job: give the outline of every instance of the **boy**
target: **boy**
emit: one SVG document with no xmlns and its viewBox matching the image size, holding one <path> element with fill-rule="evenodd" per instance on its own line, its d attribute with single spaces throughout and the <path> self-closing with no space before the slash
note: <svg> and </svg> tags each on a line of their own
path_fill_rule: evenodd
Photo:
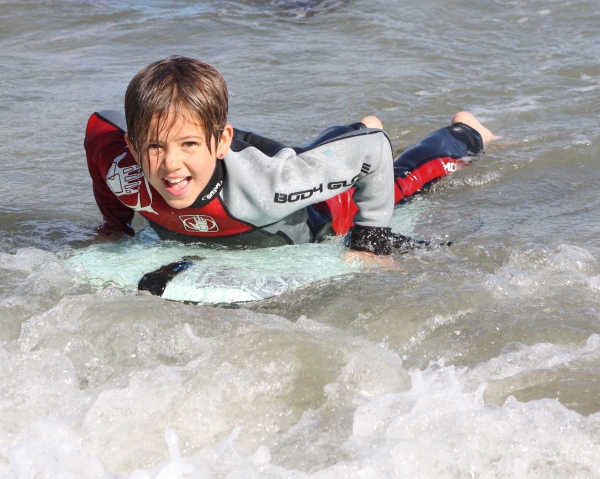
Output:
<svg viewBox="0 0 600 479">
<path fill-rule="evenodd" d="M 368 117 L 353 125 L 330 128 L 308 146 L 293 148 L 254 134 L 235 129 L 227 123 L 228 99 L 227 87 L 219 72 L 208 64 L 185 57 L 171 57 L 152 64 L 141 71 L 130 82 L 125 95 L 125 117 L 114 111 L 94 113 L 88 122 L 85 145 L 95 198 L 106 222 L 98 229 L 105 234 L 123 233 L 134 235 L 131 223 L 135 210 L 145 217 L 161 238 L 185 242 L 196 241 L 233 246 L 271 246 L 319 241 L 326 234 L 348 234 L 347 245 L 352 249 L 390 255 L 394 243 L 390 227 L 394 206 L 429 183 L 453 170 L 460 157 L 478 154 L 493 135 L 467 112 L 456 114 L 451 126 L 436 132 L 393 162 L 390 142 L 376 117 Z M 400 236 L 400 242 L 409 240 Z"/>
</svg>

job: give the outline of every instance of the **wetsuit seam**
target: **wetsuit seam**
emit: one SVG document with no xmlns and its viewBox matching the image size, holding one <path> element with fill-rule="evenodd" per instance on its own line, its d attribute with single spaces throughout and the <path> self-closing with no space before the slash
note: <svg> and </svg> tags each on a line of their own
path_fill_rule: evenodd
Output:
<svg viewBox="0 0 600 479">
<path fill-rule="evenodd" d="M 109 124 L 117 129 L 122 132 L 125 133 L 125 129 L 124 131 L 122 128 L 103 116 L 98 112 L 95 112 L 94 114 L 103 121 Z"/>
</svg>

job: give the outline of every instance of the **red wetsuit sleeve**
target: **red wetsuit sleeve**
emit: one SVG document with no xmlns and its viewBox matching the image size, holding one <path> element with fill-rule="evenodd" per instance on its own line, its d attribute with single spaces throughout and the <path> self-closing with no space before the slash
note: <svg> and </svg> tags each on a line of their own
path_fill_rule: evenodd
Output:
<svg viewBox="0 0 600 479">
<path fill-rule="evenodd" d="M 124 132 L 94 113 L 90 118 L 88 122 L 84 144 L 89 172 L 92 179 L 94 196 L 99 209 L 104 219 L 104 224 L 99 228 L 100 232 L 107 234 L 118 232 L 133 236 L 134 231 L 131 225 L 134 215 L 134 211 L 122 203 L 107 185 L 106 174 L 114 159 L 121 154 L 125 153 L 129 154 L 124 138 Z"/>
</svg>

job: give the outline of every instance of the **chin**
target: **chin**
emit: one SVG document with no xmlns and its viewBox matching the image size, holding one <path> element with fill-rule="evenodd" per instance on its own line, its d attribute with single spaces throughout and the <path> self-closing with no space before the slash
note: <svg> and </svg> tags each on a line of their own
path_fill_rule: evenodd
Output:
<svg viewBox="0 0 600 479">
<path fill-rule="evenodd" d="M 188 207 L 192 205 L 193 203 L 193 199 L 192 201 L 188 200 L 182 200 L 184 199 L 178 200 L 167 200 L 167 199 L 163 197 L 169 206 L 170 206 L 175 209 L 183 209 Z"/>
</svg>

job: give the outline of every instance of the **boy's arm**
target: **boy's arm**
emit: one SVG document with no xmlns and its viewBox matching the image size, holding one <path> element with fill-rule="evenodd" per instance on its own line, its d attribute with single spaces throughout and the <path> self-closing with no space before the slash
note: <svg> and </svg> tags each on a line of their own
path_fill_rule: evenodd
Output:
<svg viewBox="0 0 600 479">
<path fill-rule="evenodd" d="M 353 198 L 359 210 L 356 214 L 354 220 L 354 225 L 350 230 L 346 238 L 346 244 L 350 249 L 384 255 L 392 254 L 392 231 L 390 226 L 394 208 L 393 164 L 392 149 L 388 136 L 382 132 L 376 136 L 386 139 L 377 143 L 378 151 L 374 144 L 367 160 L 362 163 L 361 172 L 369 171 L 355 183 L 356 191 Z"/>
<path fill-rule="evenodd" d="M 356 186 L 354 198 L 359 210 L 355 217 L 355 227 L 347 245 L 353 249 L 384 254 L 391 253 L 391 222 L 394 206 L 394 191 L 392 149 L 387 135 L 381 130 L 363 129 L 328 139 L 315 147 L 297 154 L 292 148 L 281 147 L 275 155 L 268 154 L 242 140 L 233 143 L 226 161 L 227 171 L 227 188 L 223 190 L 224 200 L 233 215 L 260 227 L 273 224 L 311 204 L 322 202 Z"/>
<path fill-rule="evenodd" d="M 95 113 L 89 118 L 84 144 L 86 152 L 88 169 L 92 180 L 94 196 L 99 209 L 103 216 L 104 222 L 97 230 L 104 234 L 111 235 L 118 233 L 124 233 L 133 237 L 134 231 L 131 224 L 135 212 L 123 204 L 108 187 L 105 176 L 102 171 L 105 164 L 109 165 L 119 154 L 121 150 L 125 150 L 124 146 L 123 131 L 106 121 Z"/>
</svg>

